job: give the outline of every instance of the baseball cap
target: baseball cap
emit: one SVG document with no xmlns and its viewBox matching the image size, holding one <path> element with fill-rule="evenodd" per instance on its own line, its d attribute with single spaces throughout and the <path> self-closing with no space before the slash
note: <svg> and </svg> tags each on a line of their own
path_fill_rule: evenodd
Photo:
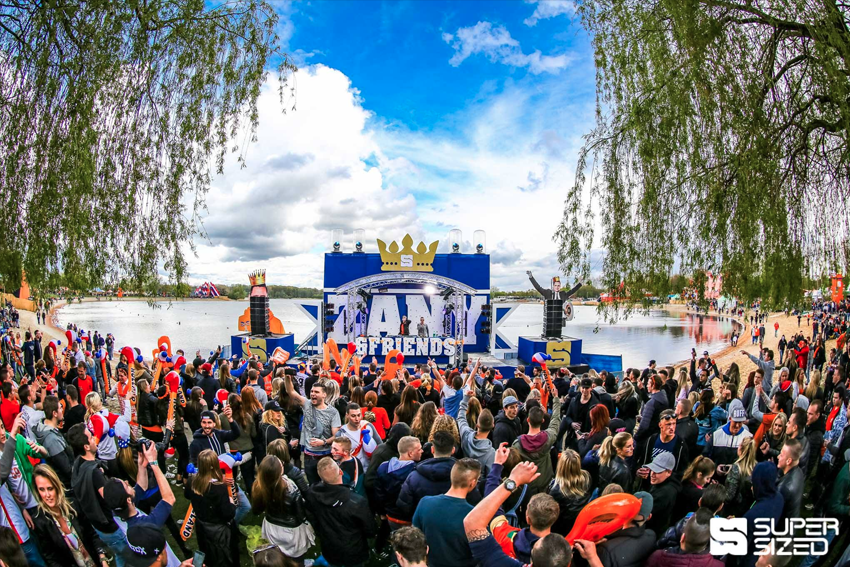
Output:
<svg viewBox="0 0 850 567">
<path fill-rule="evenodd" d="M 208 419 L 215 421 L 215 413 L 211 410 L 206 410 L 202 412 L 201 413 L 201 420 Z"/>
<path fill-rule="evenodd" d="M 212 371 L 212 366 L 210 363 L 206 362 L 207 363 L 202 364 L 199 370 L 209 373 Z"/>
<path fill-rule="evenodd" d="M 281 406 L 279 404 L 276 400 L 272 400 L 268 402 L 267 402 L 264 407 L 264 411 L 274 411 L 281 412 L 282 410 Z"/>
<path fill-rule="evenodd" d="M 653 506 L 654 502 L 653 496 L 647 492 L 641 491 L 636 493 L 633 495 L 641 501 L 641 506 L 638 514 L 643 517 L 643 520 L 646 521 L 652 511 Z"/>
<path fill-rule="evenodd" d="M 664 451 L 657 455 L 652 461 L 652 462 L 646 465 L 651 471 L 658 473 L 666 471 L 672 471 L 675 467 L 675 459 L 671 453 Z"/>
<path fill-rule="evenodd" d="M 588 378 L 582 378 L 580 383 L 580 387 L 583 388 L 588 388 L 593 387 L 593 383 L 592 379 Z"/>
<path fill-rule="evenodd" d="M 129 549 L 129 553 L 125 553 L 125 562 L 130 567 L 150 567 L 154 561 L 166 547 L 166 540 L 161 529 L 150 524 L 136 524 L 127 528 L 126 537 Z"/>
<path fill-rule="evenodd" d="M 705 350 L 703 353 L 703 356 L 708 357 L 709 355 L 709 351 Z"/>
<path fill-rule="evenodd" d="M 745 411 L 741 408 L 737 408 L 732 411 L 731 420 L 735 422 L 747 422 L 747 415 Z"/>
<path fill-rule="evenodd" d="M 509 406 L 509 405 L 518 404 L 518 400 L 516 397 L 512 396 L 507 396 L 503 401 L 503 408 Z"/>
<path fill-rule="evenodd" d="M 103 488 L 103 498 L 104 502 L 109 509 L 116 511 L 125 509 L 127 505 L 127 499 L 130 497 L 121 481 L 117 479 L 108 479 Z"/>
</svg>

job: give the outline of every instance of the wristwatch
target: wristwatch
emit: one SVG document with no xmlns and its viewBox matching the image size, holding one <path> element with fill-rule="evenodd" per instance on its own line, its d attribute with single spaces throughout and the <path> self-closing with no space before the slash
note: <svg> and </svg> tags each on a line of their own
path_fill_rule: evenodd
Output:
<svg viewBox="0 0 850 567">
<path fill-rule="evenodd" d="M 517 486 L 516 482 L 509 478 L 504 481 L 503 485 L 508 491 L 513 492 L 516 490 Z"/>
</svg>

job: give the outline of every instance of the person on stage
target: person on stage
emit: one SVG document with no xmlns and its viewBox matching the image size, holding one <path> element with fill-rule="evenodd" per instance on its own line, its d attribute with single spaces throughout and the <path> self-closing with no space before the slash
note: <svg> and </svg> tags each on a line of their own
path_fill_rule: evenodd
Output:
<svg viewBox="0 0 850 567">
<path fill-rule="evenodd" d="M 402 317 L 400 325 L 400 330 L 399 334 L 405 336 L 410 334 L 410 325 L 411 323 L 406 315 Z"/>
</svg>

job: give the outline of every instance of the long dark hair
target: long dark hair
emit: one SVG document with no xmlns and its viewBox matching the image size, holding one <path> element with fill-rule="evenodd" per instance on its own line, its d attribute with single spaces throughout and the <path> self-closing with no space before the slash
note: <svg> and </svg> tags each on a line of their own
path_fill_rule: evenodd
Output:
<svg viewBox="0 0 850 567">
<path fill-rule="evenodd" d="M 267 455 L 262 461 L 257 470 L 257 477 L 253 484 L 251 492 L 252 511 L 258 515 L 267 510 L 273 510 L 277 512 L 283 512 L 292 503 L 288 498 L 288 487 L 283 478 L 283 464 L 277 456 Z"/>
<path fill-rule="evenodd" d="M 240 395 L 236 394 L 230 394 L 228 397 L 228 405 L 231 407 L 233 420 L 237 422 L 242 428 L 248 428 L 250 424 L 251 416 L 245 409 Z"/>
<path fill-rule="evenodd" d="M 411 385 L 407 385 L 403 391 L 402 390 L 401 401 L 395 410 L 401 421 L 408 422 L 412 420 L 417 410 L 418 402 L 418 390 Z"/>
<path fill-rule="evenodd" d="M 699 419 L 707 415 L 714 409 L 714 392 L 712 388 L 707 388 L 700 393 L 699 404 L 694 413 L 694 418 Z"/>
</svg>

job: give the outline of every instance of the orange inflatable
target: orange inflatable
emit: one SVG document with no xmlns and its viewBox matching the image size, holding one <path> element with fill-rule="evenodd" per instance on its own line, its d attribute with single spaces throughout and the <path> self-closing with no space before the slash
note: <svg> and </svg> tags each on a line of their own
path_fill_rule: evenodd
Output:
<svg viewBox="0 0 850 567">
<path fill-rule="evenodd" d="M 385 357 L 384 372 L 380 379 L 389 380 L 395 378 L 398 371 L 404 368 L 403 364 L 404 358 L 403 354 L 397 349 L 393 349 L 388 352 Z"/>
<path fill-rule="evenodd" d="M 577 517 L 573 528 L 566 538 L 571 546 L 579 539 L 596 542 L 622 528 L 624 524 L 640 512 L 641 500 L 631 494 L 623 493 L 618 493 L 599 497 L 588 504 L 583 508 Z"/>
<path fill-rule="evenodd" d="M 359 371 L 360 358 L 355 355 L 355 352 L 351 351 L 347 348 L 340 350 L 334 339 L 328 339 L 324 345 L 323 354 L 323 369 L 327 371 L 331 370 L 330 362 L 332 358 L 341 368 L 340 375 L 345 376 L 349 368 L 349 364 L 353 362 L 355 367 Z"/>
</svg>

